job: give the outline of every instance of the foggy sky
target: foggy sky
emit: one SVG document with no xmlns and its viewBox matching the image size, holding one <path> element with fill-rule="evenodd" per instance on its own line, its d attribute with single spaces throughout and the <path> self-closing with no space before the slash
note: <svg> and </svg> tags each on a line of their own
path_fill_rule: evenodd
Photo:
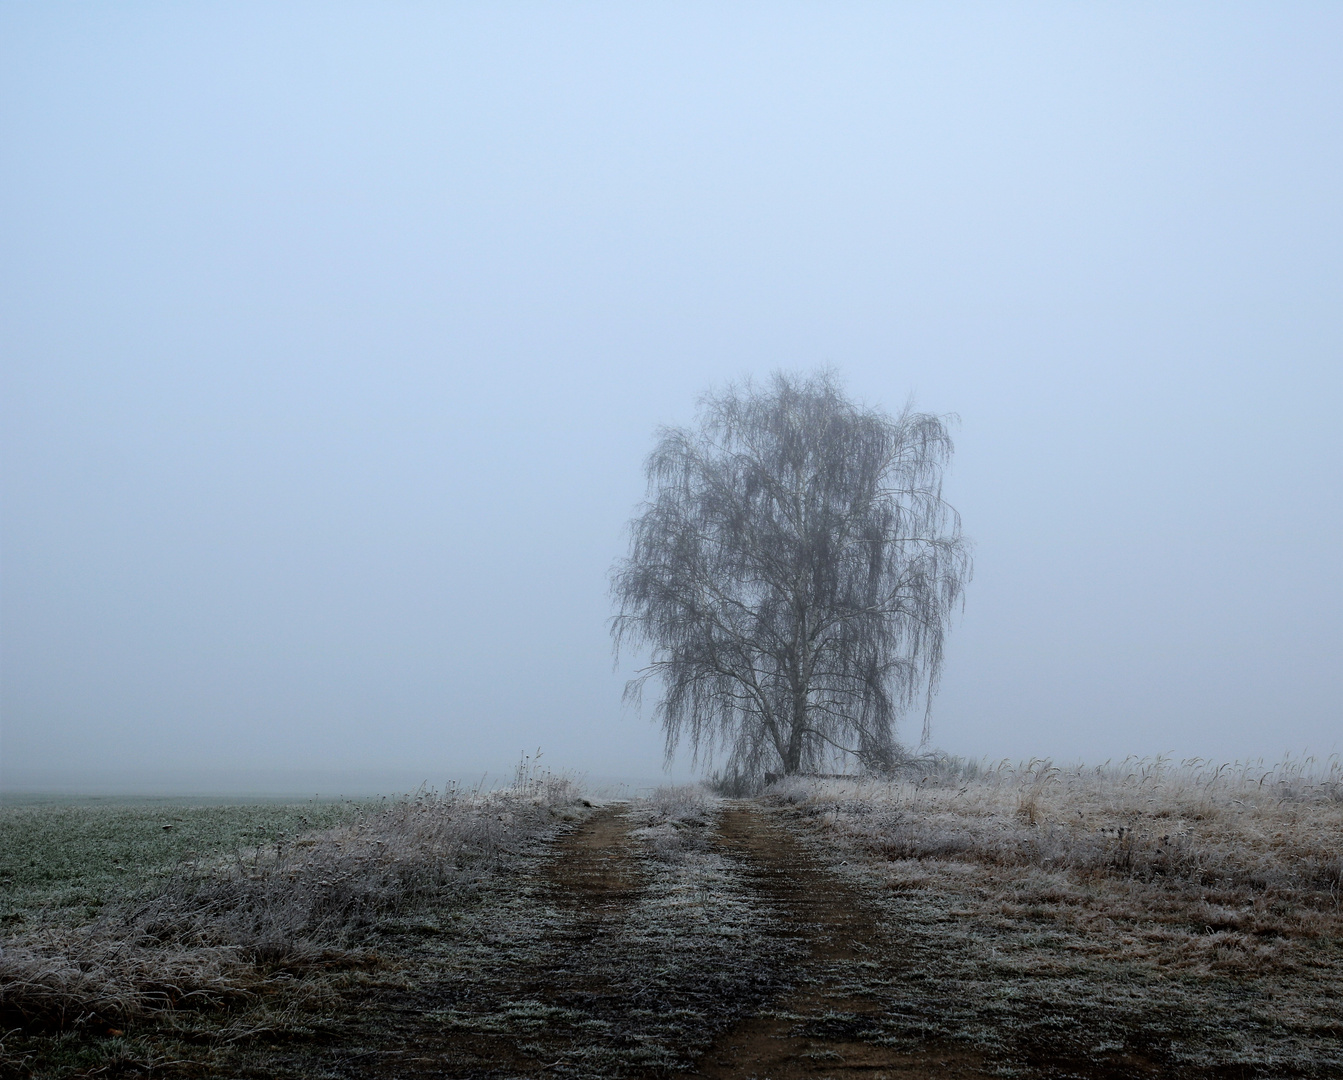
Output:
<svg viewBox="0 0 1343 1080">
<path fill-rule="evenodd" d="M 690 422 L 698 393 L 733 378 L 833 364 L 863 402 L 961 415 L 947 492 L 975 543 L 976 568 L 933 712 L 933 744 L 967 755 L 1101 759 L 1159 752 L 1223 758 L 1341 749 L 1340 489 L 1343 340 L 1343 10 L 1336 5 L 937 5 L 6 5 L 0 12 L 0 512 L 0 778 L 10 785 L 143 772 L 400 769 L 426 778 L 503 767 L 540 745 L 554 766 L 629 776 L 658 774 L 662 739 L 650 718 L 623 710 L 607 632 L 607 574 L 644 488 L 642 464 L 657 424 Z"/>
</svg>

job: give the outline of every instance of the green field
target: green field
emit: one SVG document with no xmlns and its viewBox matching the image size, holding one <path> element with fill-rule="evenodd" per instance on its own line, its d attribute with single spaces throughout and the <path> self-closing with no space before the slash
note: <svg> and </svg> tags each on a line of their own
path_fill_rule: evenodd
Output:
<svg viewBox="0 0 1343 1080">
<path fill-rule="evenodd" d="M 544 852 L 545 842 L 582 812 L 582 802 L 567 779 L 524 776 L 507 792 L 449 791 L 383 800 L 231 803 L 219 800 L 10 798 L 0 805 L 0 1076 L 306 1076 L 316 1048 L 342 1049 L 374 998 L 416 983 L 419 966 L 435 961 L 426 940 L 457 936 L 464 911 L 494 909 L 495 883 Z"/>
<path fill-rule="evenodd" d="M 96 916 L 106 904 L 135 894 L 178 869 L 217 862 L 303 832 L 346 823 L 370 805 L 366 803 L 326 801 L 235 804 L 214 800 L 146 799 L 68 800 L 10 797 L 0 803 L 0 928 L 9 933 L 37 919 L 82 923 Z"/>
</svg>

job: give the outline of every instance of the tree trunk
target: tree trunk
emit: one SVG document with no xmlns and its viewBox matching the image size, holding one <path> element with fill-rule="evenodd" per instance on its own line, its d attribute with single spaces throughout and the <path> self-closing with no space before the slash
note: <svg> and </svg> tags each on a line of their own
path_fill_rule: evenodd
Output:
<svg viewBox="0 0 1343 1080">
<path fill-rule="evenodd" d="M 785 775 L 795 775 L 801 771 L 806 728 L 807 696 L 804 692 L 795 692 L 791 728 L 786 749 L 783 755 L 783 771 Z"/>
</svg>

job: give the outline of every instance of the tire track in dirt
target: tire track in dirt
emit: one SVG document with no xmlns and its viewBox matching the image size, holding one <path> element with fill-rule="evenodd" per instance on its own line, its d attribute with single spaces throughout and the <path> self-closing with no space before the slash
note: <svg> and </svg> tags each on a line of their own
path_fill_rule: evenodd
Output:
<svg viewBox="0 0 1343 1080">
<path fill-rule="evenodd" d="M 551 933 L 550 963 L 541 969 L 515 973 L 508 995 L 518 1000 L 533 1000 L 571 1009 L 594 1011 L 611 992 L 604 979 L 590 969 L 588 947 L 623 921 L 626 911 L 637 899 L 641 886 L 634 864 L 630 823 L 625 803 L 603 806 L 555 842 L 554 854 L 539 875 L 542 894 L 566 919 Z M 468 1061 L 471 1057 L 495 1073 L 504 1066 L 527 1075 L 545 1075 L 551 1064 L 536 1057 L 534 1049 L 514 1035 L 460 1036 L 455 1051 Z"/>
<path fill-rule="evenodd" d="M 930 1077 L 976 1080 L 990 1076 L 982 1056 L 959 1048 L 933 1049 L 912 1054 L 864 1040 L 861 1033 L 875 1029 L 882 1004 L 853 987 L 862 983 L 859 965 L 892 964 L 892 947 L 854 889 L 820 865 L 797 838 L 755 806 L 740 803 L 726 807 L 720 818 L 720 843 L 745 864 L 749 881 L 760 901 L 778 913 L 777 933 L 802 943 L 808 956 L 799 989 L 785 995 L 773 1008 L 742 1021 L 719 1035 L 690 1076 L 719 1080 L 750 1077 L 773 1080 L 851 1076 L 907 1080 Z"/>
<path fill-rule="evenodd" d="M 387 1025 L 388 1044 L 358 1056 L 364 1059 L 357 1066 L 332 1069 L 339 1075 L 404 1079 L 548 1076 L 551 1063 L 538 1056 L 533 1040 L 520 1032 L 500 1028 L 501 1017 L 507 1023 L 510 1012 L 528 1004 L 590 1008 L 609 991 L 585 964 L 588 946 L 620 923 L 641 889 L 631 850 L 630 825 L 624 803 L 602 806 L 553 842 L 552 853 L 534 877 L 534 903 L 549 906 L 560 918 L 519 951 L 500 942 L 499 950 L 476 950 L 482 964 L 489 964 L 488 978 L 478 969 L 465 981 L 459 976 L 411 991 L 398 1010 L 400 1021 Z M 454 1014 L 454 1024 L 447 1030 L 423 1023 L 423 1017 L 446 1008 Z"/>
<path fill-rule="evenodd" d="M 556 857 L 548 864 L 544 879 L 546 889 L 556 907 L 572 920 L 564 932 L 567 957 L 549 973 L 548 985 L 539 989 L 539 995 L 551 1000 L 562 996 L 570 1003 L 601 996 L 610 991 L 604 981 L 579 965 L 585 947 L 622 921 L 625 912 L 637 899 L 641 886 L 634 864 L 630 824 L 624 803 L 603 807 L 557 843 Z"/>
<path fill-rule="evenodd" d="M 624 804 L 615 804 L 601 808 L 556 844 L 557 855 L 547 866 L 544 880 L 555 892 L 556 904 L 561 908 L 588 912 L 590 917 L 598 919 L 633 901 L 640 885 L 631 866 L 631 823 L 623 816 Z"/>
</svg>

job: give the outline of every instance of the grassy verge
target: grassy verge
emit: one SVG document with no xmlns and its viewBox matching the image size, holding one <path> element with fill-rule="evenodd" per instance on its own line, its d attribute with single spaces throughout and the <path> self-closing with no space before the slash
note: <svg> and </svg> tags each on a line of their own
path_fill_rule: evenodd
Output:
<svg viewBox="0 0 1343 1080">
<path fill-rule="evenodd" d="M 0 1073 L 29 1076 L 191 1074 L 282 1075 L 285 1047 L 345 1036 L 349 1017 L 374 995 L 405 983 L 404 929 L 432 909 L 440 923 L 477 903 L 493 882 L 520 866 L 536 844 L 559 828 L 578 795 L 565 780 L 522 776 L 509 792 L 436 794 L 374 805 L 208 807 L 179 804 L 93 807 L 21 806 L 5 808 L 7 895 L 7 924 L 0 959 Z"/>
<path fill-rule="evenodd" d="M 816 780 L 777 786 L 769 797 L 784 813 L 809 826 L 819 852 L 850 857 L 842 871 L 863 880 L 899 947 L 899 961 L 877 979 L 887 1016 L 874 1038 L 912 1047 L 933 1040 L 962 1041 L 990 1052 L 1004 1067 L 1038 1075 L 1152 1073 L 1164 1075 L 1331 1076 L 1343 1075 L 1343 861 L 1343 786 L 1339 772 L 1313 774 L 1291 766 L 1263 769 L 1145 761 L 1098 769 L 1059 770 L 1047 762 L 989 769 L 952 761 L 931 761 L 886 779 Z"/>
</svg>

